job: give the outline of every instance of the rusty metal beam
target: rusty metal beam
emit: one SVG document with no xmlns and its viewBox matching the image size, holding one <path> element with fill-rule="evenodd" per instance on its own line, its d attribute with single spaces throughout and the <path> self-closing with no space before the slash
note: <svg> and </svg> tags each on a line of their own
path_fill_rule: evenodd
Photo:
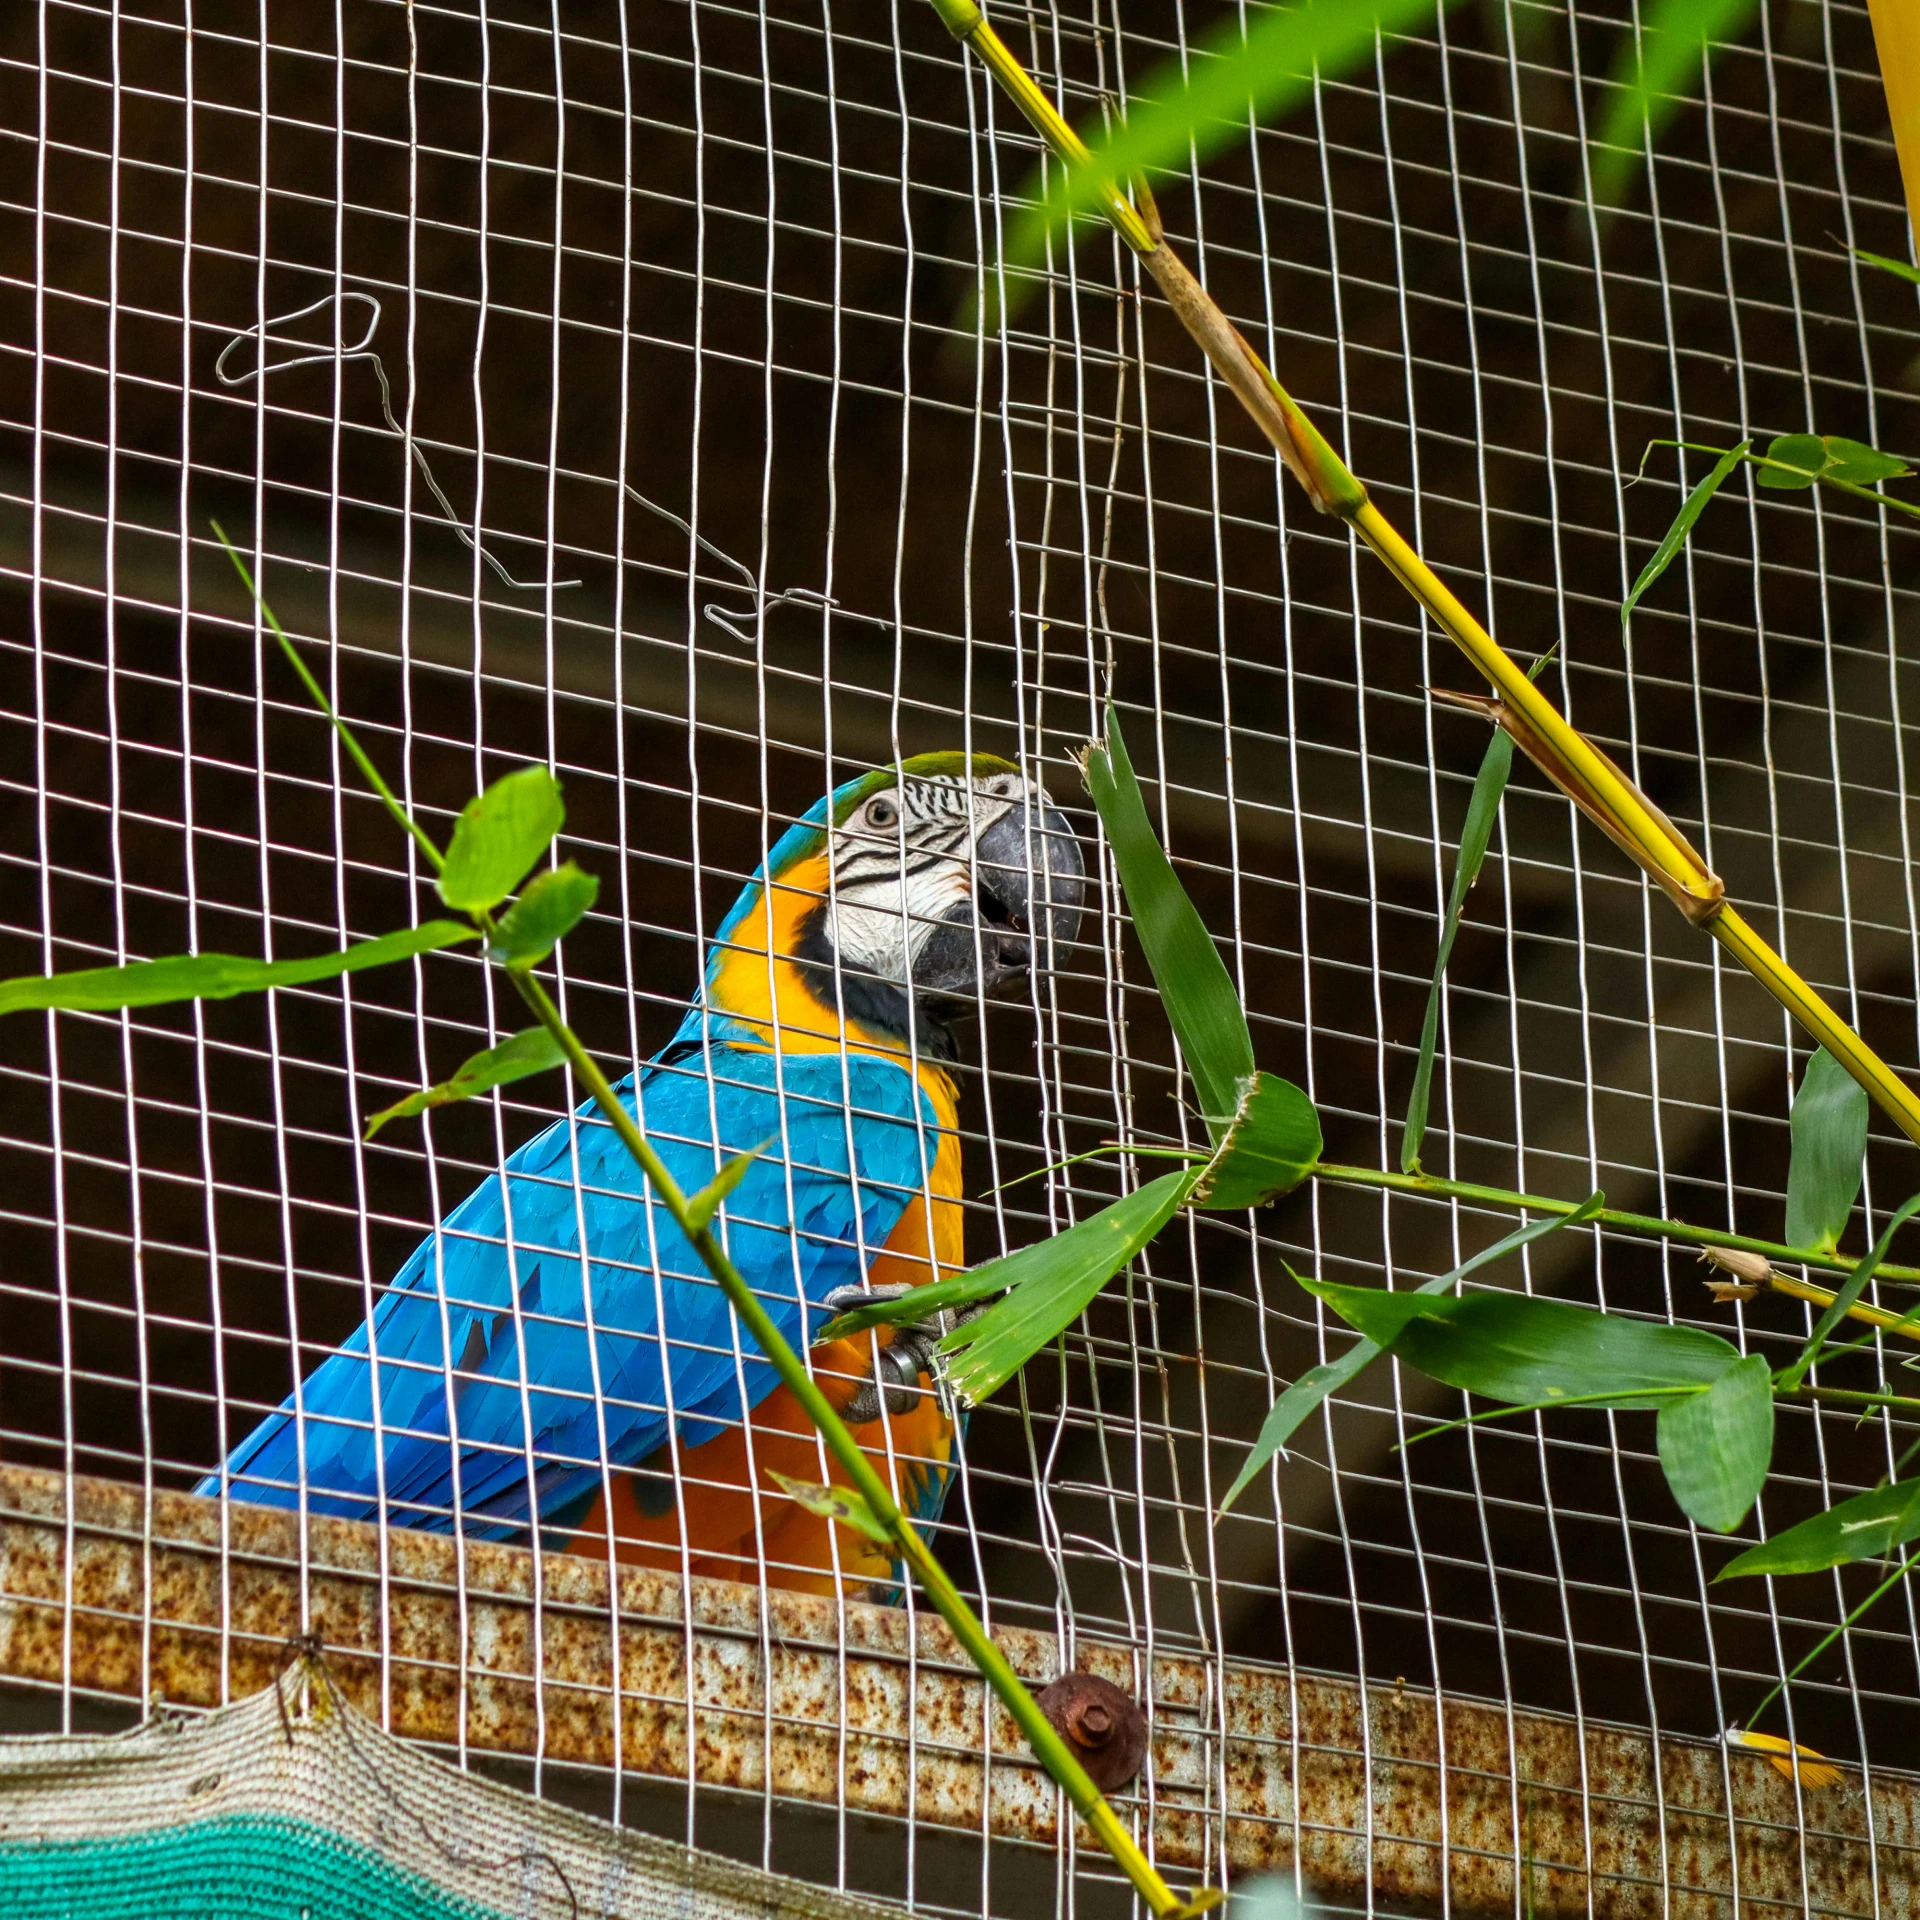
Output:
<svg viewBox="0 0 1920 1920">
<path fill-rule="evenodd" d="M 619 1760 L 635 1772 L 684 1779 L 690 1768 L 696 1781 L 974 1830 L 1005 1836 L 1051 1845 L 1059 1835 L 1057 1798 L 979 1685 L 937 1620 L 726 1583 L 623 1570 L 618 1584 L 618 1715 L 607 1566 L 592 1560 L 327 1520 L 167 1493 L 19 1468 L 0 1468 L 0 1677 L 204 1708 L 268 1685 L 293 1634 L 315 1634 L 349 1694 L 408 1738 L 480 1748 L 604 1768 Z M 1645 1733 L 1463 1699 L 1319 1676 L 1170 1655 L 1153 1662 L 1151 1794 L 1136 1809 L 1168 1866 L 1284 1867 L 1295 1858 L 1327 1894 L 1496 1912 L 1530 1901 L 1532 1913 L 1628 1920 L 1734 1920 L 1742 1912 L 1907 1916 L 1920 1909 L 1920 1776 L 1879 1774 L 1805 1796 L 1759 1757 Z M 1038 1684 L 1060 1671 L 1053 1637 L 1011 1629 L 998 1636 L 1018 1668 Z M 1077 1662 L 1139 1693 L 1143 1679 L 1128 1649 L 1079 1641 Z"/>
</svg>

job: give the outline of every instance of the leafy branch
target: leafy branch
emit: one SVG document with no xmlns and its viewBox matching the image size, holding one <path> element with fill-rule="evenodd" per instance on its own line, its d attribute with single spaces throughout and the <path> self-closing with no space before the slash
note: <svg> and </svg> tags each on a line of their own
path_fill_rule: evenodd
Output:
<svg viewBox="0 0 1920 1920">
<path fill-rule="evenodd" d="M 1727 900 L 1723 883 L 1677 827 L 1612 759 L 1573 728 L 1383 514 L 1364 486 L 1176 254 L 1140 175 L 1133 200 L 1119 187 L 1123 171 L 1111 147 L 1097 155 L 1068 123 L 971 0 L 929 0 L 950 32 L 981 60 L 1067 171 L 1074 191 L 1099 210 L 1163 293 L 1175 314 L 1319 510 L 1344 521 L 1493 687 L 1493 696 L 1460 696 L 1496 725 L 1665 892 L 1689 922 L 1710 934 L 1860 1083 L 1909 1137 L 1920 1144 L 1920 1099 Z M 1665 0 L 1662 17 L 1687 60 L 1744 11 L 1727 0 Z M 1352 0 L 1312 0 L 1284 15 L 1304 33 L 1323 31 L 1338 12 L 1366 21 L 1366 32 L 1347 43 L 1350 57 L 1369 45 L 1374 10 Z M 1317 54 L 1305 40 L 1285 50 L 1261 29 L 1257 53 L 1245 54 L 1249 86 L 1257 66 L 1310 72 Z M 1667 52 L 1654 59 L 1637 51 L 1634 68 L 1644 110 L 1654 107 Z M 1167 109 L 1197 141 L 1207 134 L 1208 115 L 1188 109 L 1184 92 Z"/>
<path fill-rule="evenodd" d="M 427 859 L 442 901 L 472 924 L 436 921 L 311 960 L 267 963 L 209 954 L 0 983 L 0 1010 L 104 1010 L 216 997 L 323 979 L 480 938 L 538 1024 L 466 1062 L 449 1081 L 408 1096 L 369 1122 L 370 1134 L 389 1122 L 563 1063 L 586 1090 L 850 1481 L 851 1488 L 814 1488 L 787 1483 L 795 1499 L 885 1544 L 909 1569 L 1050 1774 L 1156 1915 L 1182 1920 L 1216 1906 L 1225 1895 L 1207 1887 L 1183 1899 L 1158 1874 L 893 1497 L 892 1492 L 724 1249 L 713 1228 L 719 1206 L 760 1149 L 730 1159 L 706 1189 L 684 1192 L 533 971 L 593 905 L 598 883 L 569 861 L 520 884 L 550 850 L 566 819 L 560 786 L 546 767 L 528 767 L 504 776 L 466 805 L 444 853 L 401 803 L 306 666 L 223 531 L 214 529 L 288 660 L 373 791 Z"/>
<path fill-rule="evenodd" d="M 1910 476 L 1914 470 L 1906 461 L 1845 437 L 1794 433 L 1773 438 L 1764 454 L 1754 453 L 1751 438 L 1732 448 L 1718 448 L 1689 441 L 1656 438 L 1648 443 L 1638 473 L 1643 475 L 1654 448 L 1665 447 L 1714 455 L 1716 464 L 1690 492 L 1621 606 L 1621 622 L 1626 627 L 1635 608 L 1680 552 L 1709 502 L 1742 464 L 1754 468 L 1759 486 L 1781 491 L 1799 491 L 1822 485 L 1920 519 L 1920 506 L 1881 491 L 1877 483 Z"/>
<path fill-rule="evenodd" d="M 1410 31 L 1432 20 L 1435 0 L 1302 0 L 1300 5 L 1231 16 L 1185 51 L 1148 71 L 1123 115 L 1116 115 L 1050 178 L 1029 183 L 1028 210 L 1016 225 L 1008 249 L 1009 266 L 1032 266 L 1078 214 L 1103 213 L 1127 237 L 1135 211 L 1115 183 L 1132 182 L 1140 196 L 1148 171 L 1201 163 L 1259 123 L 1278 118 L 1308 96 L 1317 78 L 1335 78 L 1373 57 L 1384 36 Z M 1596 141 L 1593 190 L 1600 206 L 1622 199 L 1644 152 L 1678 108 L 1690 71 L 1696 78 L 1710 42 L 1733 39 L 1746 30 L 1759 0 L 1653 0 L 1637 33 L 1623 34 L 1611 72 L 1608 103 Z M 933 0 L 955 36 L 966 40 L 973 31 L 968 0 Z M 984 45 L 975 48 L 1027 107 Z"/>
<path fill-rule="evenodd" d="M 1914 1269 L 1885 1266 L 1896 1233 L 1920 1208 L 1920 1195 L 1896 1211 L 1865 1258 L 1851 1262 L 1837 1251 L 1860 1189 L 1869 1104 L 1862 1089 L 1823 1051 L 1812 1054 L 1792 1108 L 1787 1245 L 1607 1208 L 1599 1192 L 1575 1203 L 1427 1175 L 1337 1165 L 1320 1160 L 1318 1119 L 1300 1089 L 1257 1070 L 1244 1010 L 1218 953 L 1149 826 L 1115 714 L 1109 710 L 1105 741 L 1087 754 L 1088 783 L 1213 1146 L 1056 1237 L 895 1300 L 871 1303 L 826 1329 L 825 1338 L 1007 1293 L 992 1310 L 942 1343 L 948 1381 L 967 1398 L 982 1399 L 1055 1337 L 1183 1207 L 1259 1206 L 1308 1177 L 1530 1212 L 1538 1216 L 1452 1270 L 1406 1292 L 1295 1279 L 1362 1336 L 1346 1353 L 1313 1369 L 1281 1392 L 1220 1505 L 1223 1516 L 1312 1413 L 1387 1352 L 1441 1383 L 1503 1406 L 1442 1427 L 1579 1408 L 1654 1412 L 1657 1454 L 1675 1503 L 1704 1529 L 1728 1533 L 1745 1522 L 1771 1469 L 1777 1400 L 1829 1401 L 1870 1410 L 1920 1412 L 1920 1398 L 1837 1387 L 1808 1377 L 1858 1349 L 1829 1344 L 1843 1317 L 1867 1323 L 1866 1340 L 1889 1332 L 1920 1341 L 1920 1310 L 1900 1316 L 1862 1300 L 1875 1277 L 1920 1279 Z M 1566 1226 L 1590 1225 L 1699 1245 L 1734 1281 L 1711 1283 L 1746 1298 L 1765 1286 L 1824 1309 L 1799 1355 L 1778 1371 L 1714 1332 L 1505 1291 L 1461 1293 L 1466 1278 Z M 1798 1555 L 1874 1558 L 1883 1532 L 1840 1527 Z M 1489 839 L 1500 783 L 1486 782 L 1460 861 Z M 1775 1272 L 1773 1259 L 1827 1266 L 1846 1275 L 1836 1292 Z M 1726 1571 L 1760 1571 L 1755 1548 Z M 1237 1090 L 1232 1120 L 1221 1115 L 1229 1085 Z"/>
</svg>

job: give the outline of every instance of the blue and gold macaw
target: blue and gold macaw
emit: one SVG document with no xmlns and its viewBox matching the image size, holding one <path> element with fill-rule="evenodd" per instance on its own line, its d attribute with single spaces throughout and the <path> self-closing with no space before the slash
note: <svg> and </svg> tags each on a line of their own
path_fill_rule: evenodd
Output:
<svg viewBox="0 0 1920 1920">
<path fill-rule="evenodd" d="M 817 1482 L 824 1460 L 811 1428 L 605 1121 L 588 1104 L 521 1147 L 417 1248 L 364 1324 L 240 1445 L 200 1491 L 334 1515 L 503 1539 L 539 1539 L 640 1564 L 830 1593 L 890 1582 L 886 1552 L 792 1503 L 772 1475 Z M 721 1216 L 729 1254 L 796 1347 L 866 1289 L 905 1289 L 964 1265 L 952 1021 L 982 998 L 1024 984 L 1036 952 L 1071 938 L 1085 883 L 1077 841 L 1042 789 L 995 757 L 935 753 L 845 783 L 782 836 L 715 934 L 700 993 L 668 1048 L 617 1089 L 687 1193 L 706 1185 L 729 1157 L 762 1147 Z M 910 1513 L 936 1515 L 950 1474 L 953 1415 L 930 1375 L 935 1327 L 907 1327 L 813 1348 L 815 1374 Z"/>
</svg>

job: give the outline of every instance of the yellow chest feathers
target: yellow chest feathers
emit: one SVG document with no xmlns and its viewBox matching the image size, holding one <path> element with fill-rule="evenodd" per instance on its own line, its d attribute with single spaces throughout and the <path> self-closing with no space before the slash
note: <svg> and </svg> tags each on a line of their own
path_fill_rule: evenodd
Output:
<svg viewBox="0 0 1920 1920">
<path fill-rule="evenodd" d="M 869 1277 L 875 1282 L 922 1283 L 962 1266 L 961 1157 L 957 1128 L 957 1093 L 952 1079 L 936 1061 L 913 1060 L 904 1042 L 846 1017 L 815 995 L 794 958 L 805 921 L 827 892 L 828 866 L 825 852 L 797 864 L 766 888 L 733 930 L 708 979 L 708 1004 L 747 1031 L 743 1044 L 788 1052 L 859 1052 L 890 1059 L 910 1067 L 933 1109 L 941 1132 L 928 1184 L 929 1200 L 908 1205 Z"/>
</svg>

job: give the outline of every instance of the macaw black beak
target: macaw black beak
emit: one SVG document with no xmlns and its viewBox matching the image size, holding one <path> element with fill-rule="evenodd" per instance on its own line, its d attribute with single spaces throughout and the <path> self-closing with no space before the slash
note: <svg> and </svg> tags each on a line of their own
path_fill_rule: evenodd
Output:
<svg viewBox="0 0 1920 1920">
<path fill-rule="evenodd" d="M 1040 792 L 1026 798 L 983 832 L 975 845 L 975 896 L 971 909 L 959 907 L 928 937 L 913 971 L 918 991 L 957 1002 L 1012 991 L 1025 983 L 1035 965 L 1060 965 L 1075 935 L 1085 894 L 1085 868 L 1079 844 L 1065 819 Z"/>
</svg>

